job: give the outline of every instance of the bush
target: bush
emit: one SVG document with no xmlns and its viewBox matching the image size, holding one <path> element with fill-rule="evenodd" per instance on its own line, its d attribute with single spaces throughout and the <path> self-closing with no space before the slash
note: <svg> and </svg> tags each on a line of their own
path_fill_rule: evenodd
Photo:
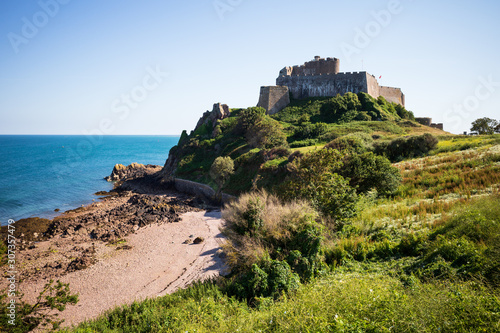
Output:
<svg viewBox="0 0 500 333">
<path fill-rule="evenodd" d="M 250 146 L 254 148 L 256 147 L 261 148 L 286 147 L 288 146 L 286 134 L 283 132 L 281 124 L 268 116 L 263 116 L 261 119 L 252 124 L 248 126 L 245 136 Z"/>
<path fill-rule="evenodd" d="M 289 199 L 298 198 L 308 200 L 320 211 L 326 216 L 330 217 L 340 225 L 348 219 L 356 215 L 356 204 L 358 199 L 354 189 L 350 187 L 347 180 L 335 172 L 342 167 L 342 159 L 343 155 L 336 150 L 332 149 L 322 149 L 307 154 L 289 164 L 290 174 L 287 181 L 282 185 L 281 192 L 284 197 Z"/>
<path fill-rule="evenodd" d="M 337 138 L 332 141 L 324 147 L 327 148 L 335 149 L 341 152 L 350 153 L 362 153 L 366 152 L 366 147 L 362 139 L 354 136 L 343 136 L 338 138 Z"/>
<path fill-rule="evenodd" d="M 296 148 L 312 146 L 318 144 L 318 140 L 316 139 L 308 139 L 304 140 L 294 141 L 290 143 L 290 147 L 292 148 Z"/>
<path fill-rule="evenodd" d="M 239 276 L 231 281 L 226 290 L 230 296 L 235 296 L 241 299 L 245 299 L 250 304 L 255 304 L 257 298 L 270 297 L 277 300 L 282 294 L 292 292 L 298 289 L 300 283 L 298 275 L 292 271 L 289 265 L 286 261 L 272 260 L 263 260 L 260 265 L 254 264 L 248 272 Z"/>
<path fill-rule="evenodd" d="M 377 154 L 387 156 L 391 161 L 395 162 L 400 161 L 406 158 L 420 157 L 428 154 L 430 150 L 436 148 L 439 139 L 428 133 L 422 135 L 402 138 L 398 138 L 389 142 L 382 142 L 375 144 L 375 150 Z"/>
<path fill-rule="evenodd" d="M 394 194 L 400 185 L 402 180 L 400 172 L 398 168 L 393 167 L 388 159 L 381 156 L 377 156 L 371 152 L 361 154 L 352 154 L 347 156 L 344 160 L 344 166 L 337 171 L 345 178 L 349 180 L 350 186 L 356 188 L 359 193 L 365 193 L 375 188 L 379 195 L 386 196 Z"/>
<path fill-rule="evenodd" d="M 210 169 L 210 175 L 214 181 L 217 185 L 218 189 L 217 190 L 216 196 L 219 200 L 224 185 L 230 177 L 234 172 L 234 163 L 232 159 L 228 156 L 224 157 L 217 157 L 213 163 Z"/>
<path fill-rule="evenodd" d="M 301 126 L 296 129 L 292 139 L 294 141 L 309 139 L 315 139 L 322 135 L 323 134 L 328 130 L 328 125 L 324 123 L 320 122 L 319 123 L 311 124 L 306 124 Z"/>
<path fill-rule="evenodd" d="M 228 240 L 224 247 L 227 257 L 227 262 L 236 273 L 248 270 L 252 265 L 260 262 L 269 256 L 273 259 L 285 259 L 289 252 L 296 250 L 304 251 L 305 247 L 313 247 L 307 242 L 301 242 L 299 238 L 303 231 L 319 227 L 315 220 L 320 216 L 307 202 L 295 200 L 287 203 L 282 202 L 275 196 L 263 191 L 259 192 L 253 192 L 241 195 L 239 199 L 226 205 L 221 213 L 227 224 L 223 231 Z M 308 254 L 315 251 L 307 251 Z"/>
<path fill-rule="evenodd" d="M 238 115 L 238 126 L 244 134 L 250 127 L 259 122 L 266 116 L 266 110 L 261 107 L 253 107 L 247 109 L 241 110 Z"/>
<path fill-rule="evenodd" d="M 261 152 L 263 156 L 265 161 L 271 160 L 283 157 L 287 157 L 290 155 L 290 151 L 288 148 L 284 147 L 277 147 L 266 150 L 262 150 Z"/>
</svg>

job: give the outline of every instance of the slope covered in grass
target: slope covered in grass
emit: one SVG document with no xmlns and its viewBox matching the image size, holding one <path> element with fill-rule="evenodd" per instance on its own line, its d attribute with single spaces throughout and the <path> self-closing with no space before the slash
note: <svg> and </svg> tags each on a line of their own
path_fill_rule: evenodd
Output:
<svg viewBox="0 0 500 333">
<path fill-rule="evenodd" d="M 223 211 L 229 225 L 225 231 L 229 241 L 225 248 L 228 263 L 232 268 L 232 275 L 196 285 L 171 295 L 116 309 L 97 320 L 80 325 L 74 332 L 307 332 L 500 332 L 500 326 L 500 141 L 498 136 L 469 137 L 457 136 L 441 136 L 438 143 L 422 157 L 407 156 L 393 165 L 401 176 L 397 189 L 389 195 L 382 195 L 376 190 L 381 181 L 370 183 L 363 180 L 365 167 L 349 174 L 356 176 L 354 215 L 340 220 L 334 213 L 334 218 L 318 209 L 317 193 L 298 191 L 299 195 L 307 194 L 303 200 L 288 199 L 261 191 L 245 194 Z M 281 162 L 299 178 L 287 180 L 293 184 L 316 184 L 321 188 L 323 181 L 352 186 L 352 178 L 344 182 L 329 172 L 341 173 L 353 166 L 366 166 L 375 142 L 358 133 L 337 138 L 326 144 L 302 149 L 294 158 L 277 158 L 266 161 L 266 167 L 279 169 Z M 382 139 L 393 145 L 393 141 L 414 146 L 415 142 L 394 138 Z M 352 164 L 358 158 L 365 162 Z"/>
</svg>

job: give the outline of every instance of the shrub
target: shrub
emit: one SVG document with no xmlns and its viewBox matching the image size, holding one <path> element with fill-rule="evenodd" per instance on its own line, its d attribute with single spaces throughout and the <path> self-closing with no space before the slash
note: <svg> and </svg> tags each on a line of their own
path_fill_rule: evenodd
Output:
<svg viewBox="0 0 500 333">
<path fill-rule="evenodd" d="M 219 198 L 223 187 L 229 178 L 234 172 L 234 163 L 232 159 L 228 156 L 224 157 L 217 157 L 213 163 L 210 169 L 210 175 L 218 187 L 216 197 Z"/>
<path fill-rule="evenodd" d="M 422 135 L 403 138 L 398 138 L 389 142 L 380 142 L 375 145 L 375 150 L 377 154 L 386 156 L 393 162 L 399 161 L 405 158 L 418 157 L 427 155 L 430 150 L 434 149 L 437 145 L 439 139 L 428 133 Z"/>
<path fill-rule="evenodd" d="M 365 193 L 373 189 L 377 190 L 378 194 L 385 196 L 391 195 L 395 193 L 401 183 L 402 179 L 399 169 L 392 166 L 390 162 L 387 158 L 373 154 L 372 152 L 361 154 L 352 154 L 347 156 L 344 160 L 344 166 L 337 171 L 345 178 L 349 180 L 349 185 L 357 189 L 358 193 Z"/>
<path fill-rule="evenodd" d="M 293 148 L 305 147 L 309 146 L 313 146 L 317 144 L 319 140 L 315 139 L 307 139 L 305 140 L 294 141 L 290 143 L 290 147 Z"/>
<path fill-rule="evenodd" d="M 338 174 L 334 172 L 342 167 L 342 155 L 337 150 L 331 149 L 323 149 L 311 152 L 296 160 L 289 164 L 290 174 L 287 181 L 282 186 L 282 195 L 286 198 L 292 199 L 297 198 L 308 200 L 320 211 L 326 216 L 330 217 L 340 225 L 349 218 L 353 217 L 356 213 L 356 203 L 358 199 L 354 189 L 348 185 L 348 181 Z"/>
<path fill-rule="evenodd" d="M 365 145 L 362 139 L 352 136 L 344 136 L 335 139 L 326 145 L 325 148 L 335 149 L 341 152 L 352 153 L 362 153 L 366 151 Z"/>
<path fill-rule="evenodd" d="M 298 127 L 295 131 L 293 136 L 293 140 L 295 141 L 309 139 L 315 139 L 322 135 L 323 134 L 328 130 L 328 125 L 324 123 L 320 122 L 319 123 L 311 124 L 309 123 Z"/>
<path fill-rule="evenodd" d="M 284 146 L 288 146 L 286 134 L 283 132 L 281 124 L 268 116 L 264 116 L 259 120 L 254 123 L 248 126 L 246 133 L 246 137 L 247 141 L 251 147 L 266 148 L 270 148 Z"/>
<path fill-rule="evenodd" d="M 298 150 L 295 151 L 291 154 L 289 155 L 288 159 L 289 163 L 293 162 L 294 160 L 302 158 L 304 155 L 303 153 Z"/>
<path fill-rule="evenodd" d="M 284 157 L 288 157 L 290 155 L 290 151 L 288 148 L 284 147 L 276 147 L 266 150 L 262 150 L 261 153 L 263 154 L 264 160 L 272 160 L 278 158 Z"/>
<path fill-rule="evenodd" d="M 259 107 L 254 107 L 246 109 L 240 111 L 238 117 L 238 126 L 244 134 L 250 127 L 259 122 L 266 116 L 266 109 Z"/>
<path fill-rule="evenodd" d="M 293 250 L 304 250 L 304 244 L 296 238 L 305 230 L 317 225 L 318 214 L 307 202 L 295 200 L 287 203 L 281 202 L 277 197 L 264 191 L 242 194 L 239 199 L 226 205 L 222 211 L 222 215 L 227 224 L 223 231 L 228 240 L 224 247 L 227 257 L 228 264 L 237 272 L 248 270 L 252 264 L 260 262 L 269 255 L 273 259 L 283 259 Z"/>
<path fill-rule="evenodd" d="M 292 292 L 298 289 L 300 283 L 298 275 L 292 271 L 289 265 L 286 261 L 272 260 L 263 260 L 260 265 L 253 264 L 250 270 L 246 273 L 235 278 L 227 287 L 227 291 L 230 296 L 236 296 L 241 299 L 245 299 L 249 304 L 254 304 L 257 298 L 270 297 L 277 300 L 282 294 Z"/>
</svg>

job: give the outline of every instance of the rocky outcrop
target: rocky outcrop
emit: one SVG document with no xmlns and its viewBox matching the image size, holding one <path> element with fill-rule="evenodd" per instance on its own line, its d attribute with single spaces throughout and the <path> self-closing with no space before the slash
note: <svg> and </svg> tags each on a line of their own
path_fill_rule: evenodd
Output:
<svg viewBox="0 0 500 333">
<path fill-rule="evenodd" d="M 203 133 L 213 138 L 217 136 L 217 122 L 230 116 L 230 108 L 226 104 L 216 103 L 213 107 L 212 111 L 206 111 L 199 120 L 195 128 L 191 133 L 191 135 L 195 133 Z M 169 155 L 161 172 L 161 178 L 165 180 L 173 180 L 179 159 L 178 158 L 182 152 L 182 147 L 185 141 L 184 133 L 178 145 L 170 150 Z"/>
<path fill-rule="evenodd" d="M 196 211 L 194 200 L 187 197 L 179 197 L 173 198 L 164 196 L 140 194 L 136 194 L 131 196 L 127 202 L 108 211 L 98 211 L 74 217 L 66 218 L 63 217 L 53 221 L 46 233 L 46 236 L 52 237 L 56 235 L 62 235 L 65 237 L 73 237 L 85 239 L 100 240 L 106 242 L 125 237 L 139 228 L 153 223 L 176 222 L 180 221 L 180 214 L 189 211 Z"/>
<path fill-rule="evenodd" d="M 136 163 L 132 163 L 131 165 L 125 166 L 121 164 L 116 164 L 113 169 L 111 175 L 104 178 L 105 180 L 110 181 L 124 181 L 136 178 L 143 177 L 150 174 L 155 173 L 161 170 L 161 166 L 151 165 L 145 165 Z"/>
<path fill-rule="evenodd" d="M 212 111 L 206 111 L 203 115 L 199 120 L 195 128 L 194 132 L 202 126 L 205 125 L 209 125 L 214 129 L 217 124 L 217 120 L 221 120 L 229 117 L 230 113 L 230 109 L 226 104 L 216 103 L 213 107 Z"/>
</svg>

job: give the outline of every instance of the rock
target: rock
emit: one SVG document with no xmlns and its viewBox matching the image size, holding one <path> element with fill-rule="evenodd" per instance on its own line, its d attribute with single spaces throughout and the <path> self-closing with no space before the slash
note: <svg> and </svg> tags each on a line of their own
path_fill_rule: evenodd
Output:
<svg viewBox="0 0 500 333">
<path fill-rule="evenodd" d="M 131 165 L 125 166 L 121 164 L 116 164 L 113 169 L 111 175 L 104 178 L 105 180 L 110 181 L 123 181 L 137 178 L 160 171 L 162 167 L 154 165 L 145 165 L 136 163 L 132 163 Z"/>
<path fill-rule="evenodd" d="M 226 118 L 229 117 L 230 113 L 229 107 L 225 104 L 218 103 L 214 104 L 212 113 L 213 113 L 216 119 L 217 120 L 221 120 Z"/>
<path fill-rule="evenodd" d="M 67 272 L 71 272 L 84 269 L 92 265 L 95 261 L 89 256 L 83 256 L 83 257 L 75 259 L 68 265 Z"/>
<path fill-rule="evenodd" d="M 201 126 L 209 126 L 212 130 L 215 129 L 218 120 L 222 120 L 230 116 L 230 109 L 226 104 L 216 103 L 213 107 L 212 111 L 206 111 L 199 120 L 194 130 L 195 133 Z M 166 164 L 168 164 L 168 159 Z"/>
<path fill-rule="evenodd" d="M 85 235 L 89 232 L 84 228 L 81 228 L 77 230 L 77 234 L 80 235 Z"/>
<path fill-rule="evenodd" d="M 191 243 L 191 239 L 187 239 L 182 243 L 185 244 L 190 244 Z"/>
<path fill-rule="evenodd" d="M 193 243 L 195 244 L 199 244 L 203 242 L 204 242 L 204 238 L 202 237 L 198 237 L 194 239 Z"/>
</svg>

